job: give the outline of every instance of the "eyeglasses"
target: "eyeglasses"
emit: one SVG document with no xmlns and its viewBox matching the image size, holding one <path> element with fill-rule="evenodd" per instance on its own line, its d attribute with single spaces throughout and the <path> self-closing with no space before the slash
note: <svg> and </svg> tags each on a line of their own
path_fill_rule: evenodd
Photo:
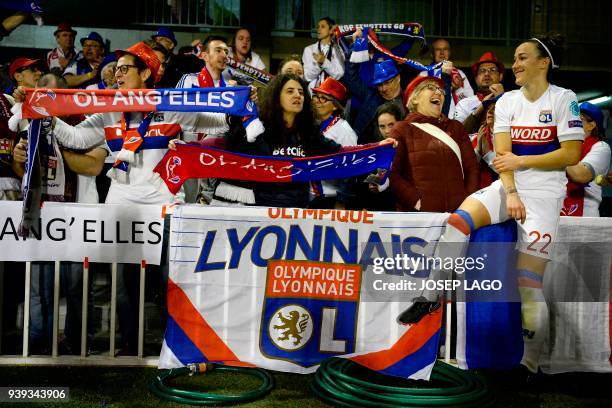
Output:
<svg viewBox="0 0 612 408">
<path fill-rule="evenodd" d="M 446 94 L 445 90 L 441 88 L 438 86 L 431 84 L 426 84 L 423 89 L 427 89 L 433 92 L 433 93 L 437 92 L 441 92 L 439 93 L 444 96 Z"/>
<path fill-rule="evenodd" d="M 323 103 L 325 103 L 331 101 L 331 99 L 323 95 L 319 94 L 314 94 L 312 98 L 314 100 L 318 100 Z"/>
<path fill-rule="evenodd" d="M 126 64 L 127 65 L 117 66 L 115 69 L 115 74 L 119 71 L 124 75 L 126 75 L 128 72 L 130 68 L 136 68 L 138 67 L 134 65 L 130 65 Z"/>
<path fill-rule="evenodd" d="M 499 71 L 497 67 L 493 67 L 489 68 L 479 68 L 477 72 L 478 75 L 483 75 L 488 73 L 491 74 L 498 73 Z"/>
</svg>

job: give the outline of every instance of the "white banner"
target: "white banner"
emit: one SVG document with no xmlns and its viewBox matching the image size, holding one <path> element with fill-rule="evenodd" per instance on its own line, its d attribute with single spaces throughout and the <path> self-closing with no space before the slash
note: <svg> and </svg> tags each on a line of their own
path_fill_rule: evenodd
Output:
<svg viewBox="0 0 612 408">
<path fill-rule="evenodd" d="M 161 205 L 105 205 L 45 202 L 41 210 L 41 224 L 33 228 L 35 237 L 21 238 L 17 234 L 22 215 L 22 203 L 13 201 L 0 201 L 0 261 L 66 261 L 83 262 L 86 256 L 90 262 L 113 263 L 140 263 L 143 259 L 148 264 L 160 265 L 164 222 Z"/>
<path fill-rule="evenodd" d="M 441 322 L 441 309 L 409 328 L 397 323 L 396 318 L 410 303 L 412 297 L 399 291 L 397 299 L 391 299 L 392 289 L 383 287 L 369 264 L 373 257 L 388 257 L 391 262 L 395 251 L 430 253 L 449 214 L 421 213 L 374 213 L 367 211 L 321 210 L 266 208 L 234 208 L 182 206 L 173 212 L 169 253 L 170 269 L 168 292 L 168 324 L 159 364 L 161 368 L 175 367 L 194 362 L 208 361 L 257 366 L 275 370 L 302 373 L 314 372 L 322 360 L 334 356 L 343 356 L 382 373 L 411 378 L 428 378 L 436 358 Z M 381 298 L 377 300 L 368 288 L 380 291 Z M 400 284 L 402 276 L 395 276 Z"/>
</svg>

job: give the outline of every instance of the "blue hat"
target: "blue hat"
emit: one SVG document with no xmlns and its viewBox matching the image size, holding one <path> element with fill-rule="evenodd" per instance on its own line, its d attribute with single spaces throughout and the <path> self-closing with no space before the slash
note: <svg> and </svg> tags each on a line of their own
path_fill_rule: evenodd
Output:
<svg viewBox="0 0 612 408">
<path fill-rule="evenodd" d="M 384 60 L 384 61 L 375 65 L 374 70 L 374 75 L 370 85 L 374 86 L 384 82 L 400 74 L 393 60 Z"/>
<path fill-rule="evenodd" d="M 117 57 L 115 53 L 109 53 L 109 54 L 105 56 L 101 63 L 99 65 L 98 73 L 101 73 L 105 66 L 113 62 L 117 62 Z"/>
<path fill-rule="evenodd" d="M 94 31 L 93 31 L 89 33 L 87 37 L 83 38 L 80 39 L 80 43 L 82 47 L 83 46 L 85 41 L 89 41 L 87 40 L 99 42 L 102 47 L 104 48 L 104 41 L 100 34 Z"/>
<path fill-rule="evenodd" d="M 165 37 L 171 40 L 175 46 L 177 45 L 177 41 L 174 34 L 172 30 L 167 27 L 159 27 L 157 32 L 153 35 L 150 37 L 154 40 L 158 37 Z"/>
<path fill-rule="evenodd" d="M 600 131 L 604 131 L 603 119 L 603 115 L 602 110 L 598 106 L 588 102 L 584 102 L 579 105 L 580 111 L 584 113 L 596 122 L 597 127 Z"/>
</svg>

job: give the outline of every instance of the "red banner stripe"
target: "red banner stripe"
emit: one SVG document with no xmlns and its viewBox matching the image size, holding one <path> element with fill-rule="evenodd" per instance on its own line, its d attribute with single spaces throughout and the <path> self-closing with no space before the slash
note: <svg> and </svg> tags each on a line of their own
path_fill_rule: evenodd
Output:
<svg viewBox="0 0 612 408">
<path fill-rule="evenodd" d="M 179 286 L 169 279 L 167 300 L 168 306 L 168 313 L 194 344 L 206 357 L 209 361 L 216 362 L 231 362 L 235 364 L 240 361 L 232 351 L 219 337 L 193 305 L 187 296 Z"/>
<path fill-rule="evenodd" d="M 411 354 L 419 350 L 441 328 L 442 316 L 442 308 L 439 308 L 437 311 L 426 316 L 417 324 L 410 327 L 402 336 L 399 340 L 388 349 L 353 357 L 350 358 L 357 363 L 378 371 L 383 370 L 397 363 Z"/>
</svg>

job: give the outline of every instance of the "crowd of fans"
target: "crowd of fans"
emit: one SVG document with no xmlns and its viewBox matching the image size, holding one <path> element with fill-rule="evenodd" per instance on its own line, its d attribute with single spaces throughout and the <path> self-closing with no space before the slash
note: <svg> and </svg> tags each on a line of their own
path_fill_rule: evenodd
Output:
<svg viewBox="0 0 612 408">
<path fill-rule="evenodd" d="M 391 168 L 356 178 L 309 183 L 266 183 L 231 180 L 198 180 L 185 185 L 184 192 L 174 197 L 160 193 L 149 181 L 153 169 L 168 148 L 144 148 L 135 154 L 140 158 L 130 165 L 127 180 L 107 176 L 119 147 L 106 142 L 107 129 L 137 128 L 147 118 L 142 114 L 107 113 L 63 118 L 54 121 L 53 139 L 41 153 L 45 164 L 56 170 L 44 174 L 43 186 L 47 186 L 61 173 L 64 189 L 43 191 L 45 200 L 87 203 L 97 202 L 159 204 L 179 201 L 220 206 L 261 205 L 265 206 L 443 212 L 453 212 L 471 194 L 497 180 L 493 134 L 496 103 L 506 91 L 501 83 L 507 67 L 491 52 L 485 52 L 470 68 L 476 83 L 473 88 L 464 72 L 452 65 L 450 41 L 441 38 L 431 42 L 431 63 L 441 63 L 441 74 L 431 77 L 429 71 L 410 72 L 407 87 L 402 85 L 405 68 L 381 54 L 370 52 L 370 61 L 354 63 L 333 37 L 334 20 L 326 16 L 317 22 L 317 42 L 283 60 L 270 84 L 252 92 L 265 130 L 253 141 L 248 139 L 240 119 L 217 114 L 161 113 L 156 122 L 180 125 L 167 137 L 206 144 L 218 138 L 227 150 L 254 155 L 302 157 L 329 154 L 393 137 L 398 151 Z M 230 41 L 217 35 L 180 47 L 171 29 L 161 26 L 154 35 L 125 50 L 111 52 L 102 36 L 94 31 L 80 38 L 81 51 L 74 46 L 78 34 L 68 23 L 60 23 L 54 33 L 58 47 L 48 52 L 46 61 L 22 56 L 11 61 L 9 75 L 14 87 L 0 96 L 0 200 L 20 200 L 27 145 L 27 121 L 12 119 L 11 107 L 22 100 L 21 87 L 38 87 L 99 89 L 224 87 L 253 83 L 249 76 L 227 65 L 228 57 L 266 72 L 267 67 L 252 47 L 252 31 L 241 27 Z M 568 194 L 584 199 L 584 216 L 597 216 L 602 190 L 593 180 L 608 171 L 611 150 L 604 141 L 603 112 L 596 106 L 585 102 L 579 106 L 586 137 L 579 162 L 567 168 Z M 51 263 L 35 263 L 32 272 L 31 337 L 36 351 L 44 351 L 49 347 L 52 297 Z M 126 266 L 118 270 L 118 307 L 123 349 L 132 354 L 136 348 L 136 319 L 137 273 Z M 80 349 L 80 266 L 63 262 L 62 276 L 68 289 L 67 350 Z M 353 36 L 354 40 L 364 35 L 359 28 Z M 578 215 L 564 206 L 564 215 Z"/>
</svg>

